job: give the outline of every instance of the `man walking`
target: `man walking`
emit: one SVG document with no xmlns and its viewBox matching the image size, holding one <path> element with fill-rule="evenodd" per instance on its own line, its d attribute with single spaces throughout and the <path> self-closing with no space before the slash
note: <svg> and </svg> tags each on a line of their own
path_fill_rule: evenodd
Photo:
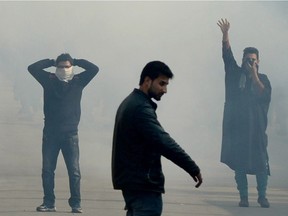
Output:
<svg viewBox="0 0 288 216">
<path fill-rule="evenodd" d="M 162 193 L 164 193 L 164 176 L 162 172 L 161 161 L 161 155 L 170 160 L 190 174 L 196 183 L 196 188 L 202 184 L 202 179 L 199 167 L 195 163 L 190 157 L 164 130 L 157 119 L 156 112 L 157 104 L 151 100 L 153 99 L 160 101 L 162 96 L 167 92 L 167 86 L 169 83 L 169 79 L 173 78 L 173 74 L 167 65 L 159 61 L 152 61 L 145 66 L 141 74 L 139 85 L 139 89 L 134 89 L 130 94 L 120 105 L 117 111 L 115 122 L 113 141 L 112 160 L 112 178 L 114 189 L 121 189 L 126 204 L 127 216 L 160 216 L 162 212 Z"/>
</svg>

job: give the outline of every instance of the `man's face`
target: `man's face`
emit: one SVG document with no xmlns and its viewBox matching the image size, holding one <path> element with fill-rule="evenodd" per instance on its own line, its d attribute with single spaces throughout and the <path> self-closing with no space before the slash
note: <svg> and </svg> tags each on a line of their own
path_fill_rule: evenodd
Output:
<svg viewBox="0 0 288 216">
<path fill-rule="evenodd" d="M 254 53 L 248 53 L 243 57 L 242 62 L 242 67 L 245 68 L 249 66 L 246 64 L 250 64 L 250 66 L 253 66 L 254 64 L 258 65 L 259 63 L 259 61 L 256 54 Z"/>
<path fill-rule="evenodd" d="M 66 69 L 71 67 L 72 66 L 70 62 L 71 61 L 61 61 L 57 64 L 57 68 L 66 68 Z"/>
<path fill-rule="evenodd" d="M 153 98 L 158 101 L 160 101 L 163 94 L 167 93 L 167 86 L 169 83 L 169 78 L 167 76 L 161 75 L 160 76 L 152 81 L 152 79 L 150 85 L 150 86 L 148 90 L 148 95 L 152 98 Z"/>
</svg>

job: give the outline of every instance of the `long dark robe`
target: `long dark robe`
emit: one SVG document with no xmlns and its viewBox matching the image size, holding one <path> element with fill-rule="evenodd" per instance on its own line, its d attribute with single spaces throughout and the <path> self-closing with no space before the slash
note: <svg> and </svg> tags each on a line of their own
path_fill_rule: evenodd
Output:
<svg viewBox="0 0 288 216">
<path fill-rule="evenodd" d="M 222 138 L 221 161 L 227 165 L 233 170 L 238 170 L 243 171 L 247 174 L 254 174 L 266 171 L 270 175 L 267 147 L 268 143 L 266 131 L 267 125 L 267 115 L 271 98 L 271 86 L 269 80 L 266 75 L 258 73 L 259 78 L 265 87 L 264 91 L 260 96 L 256 91 L 252 83 L 251 78 L 246 77 L 245 87 L 240 88 L 240 80 L 241 74 L 246 75 L 243 69 L 237 65 L 230 47 L 226 48 L 223 43 L 223 57 L 225 68 L 225 103 L 224 108 Z"/>
</svg>

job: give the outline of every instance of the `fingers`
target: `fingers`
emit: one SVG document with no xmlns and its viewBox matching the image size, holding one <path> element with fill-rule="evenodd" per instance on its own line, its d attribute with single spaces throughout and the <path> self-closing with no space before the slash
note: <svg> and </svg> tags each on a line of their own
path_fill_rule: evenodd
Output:
<svg viewBox="0 0 288 216">
<path fill-rule="evenodd" d="M 222 20 L 218 20 L 217 25 L 220 27 L 223 25 Z"/>
<path fill-rule="evenodd" d="M 202 183 L 202 182 L 203 181 L 199 182 L 194 186 L 197 188 L 199 188 Z"/>
<path fill-rule="evenodd" d="M 222 21 L 223 23 L 228 24 L 229 23 L 227 19 L 225 17 L 225 21 L 223 18 Z"/>
<path fill-rule="evenodd" d="M 200 172 L 197 176 L 193 176 L 194 181 L 198 183 L 194 186 L 197 188 L 200 187 L 201 183 L 202 185 L 203 179 L 201 174 Z"/>
<path fill-rule="evenodd" d="M 226 18 L 224 19 L 222 18 L 221 20 L 223 24 L 228 25 L 230 24 Z"/>
<path fill-rule="evenodd" d="M 220 27 L 224 26 L 224 25 L 228 27 L 230 26 L 230 24 L 226 18 L 225 19 L 221 18 L 222 19 L 218 20 L 217 25 Z"/>
</svg>

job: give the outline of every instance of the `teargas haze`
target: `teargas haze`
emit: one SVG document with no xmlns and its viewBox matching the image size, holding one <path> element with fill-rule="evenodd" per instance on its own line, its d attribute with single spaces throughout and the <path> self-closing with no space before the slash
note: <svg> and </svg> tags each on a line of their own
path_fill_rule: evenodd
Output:
<svg viewBox="0 0 288 216">
<path fill-rule="evenodd" d="M 110 164 L 113 126 L 116 110 L 122 99 L 138 86 L 140 73 L 145 64 L 152 60 L 160 60 L 168 64 L 176 77 L 169 83 L 168 92 L 158 103 L 157 116 L 167 132 L 188 152 L 201 168 L 206 185 L 234 185 L 233 175 L 230 169 L 220 162 L 220 157 L 224 93 L 224 70 L 221 53 L 221 33 L 216 23 L 221 18 L 226 18 L 231 22 L 230 39 L 235 57 L 240 65 L 244 46 L 256 46 L 260 52 L 260 70 L 269 77 L 272 87 L 272 98 L 269 114 L 268 130 L 270 163 L 272 176 L 269 180 L 269 186 L 281 186 L 288 187 L 287 157 L 288 151 L 287 138 L 288 88 L 286 84 L 288 77 L 288 43 L 286 43 L 288 36 L 288 2 L 245 1 L 235 2 L 224 1 L 206 2 L 195 1 L 171 2 L 136 1 L 120 2 L 115 1 L 61 2 L 0 2 L 1 47 L 0 52 L 0 96 L 2 102 L 0 106 L 0 133 L 2 138 L 0 156 L 1 177 L 13 175 L 41 175 L 41 139 L 43 123 L 42 87 L 28 74 L 27 66 L 38 59 L 47 58 L 56 58 L 59 53 L 68 52 L 75 58 L 82 57 L 90 60 L 100 67 L 100 72 L 84 91 L 82 102 L 82 114 L 79 129 L 80 147 L 81 153 L 80 162 L 83 178 L 91 175 L 110 180 Z M 174 179 L 184 181 L 191 178 L 168 160 L 163 159 L 163 164 L 168 183 Z M 63 158 L 58 163 L 56 175 L 66 175 Z"/>
</svg>

